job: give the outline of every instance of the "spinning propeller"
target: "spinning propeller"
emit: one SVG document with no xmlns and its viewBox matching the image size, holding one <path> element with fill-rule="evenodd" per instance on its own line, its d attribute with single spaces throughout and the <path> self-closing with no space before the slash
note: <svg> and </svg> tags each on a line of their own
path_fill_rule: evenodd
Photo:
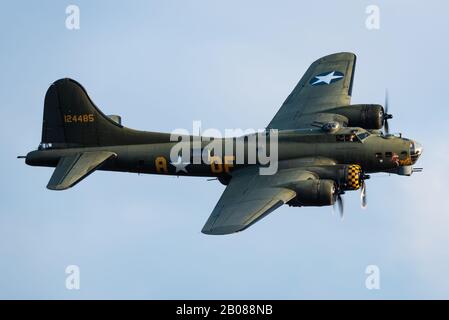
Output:
<svg viewBox="0 0 449 320">
<path fill-rule="evenodd" d="M 383 112 L 384 129 L 386 134 L 389 134 L 389 128 L 388 119 L 392 119 L 393 117 L 393 115 L 388 113 L 389 107 L 389 103 L 388 90 L 386 90 L 385 95 L 384 114 Z"/>
<path fill-rule="evenodd" d="M 343 219 L 344 215 L 344 202 L 342 196 L 346 192 L 340 189 L 340 187 L 336 187 L 335 193 L 334 196 L 335 198 L 333 207 L 333 211 L 334 211 L 337 206 L 340 217 Z M 370 176 L 366 174 L 362 173 L 360 173 L 360 185 L 361 183 L 360 192 L 361 209 L 366 209 L 367 207 L 366 184 L 365 180 L 370 179 Z"/>
<path fill-rule="evenodd" d="M 335 194 L 336 200 L 335 198 L 334 206 L 333 210 L 336 211 L 335 210 L 336 205 L 338 207 L 338 211 L 341 219 L 343 219 L 344 213 L 344 206 L 343 199 L 341 195 L 344 194 L 344 191 L 342 192 L 337 191 L 336 196 Z"/>
</svg>

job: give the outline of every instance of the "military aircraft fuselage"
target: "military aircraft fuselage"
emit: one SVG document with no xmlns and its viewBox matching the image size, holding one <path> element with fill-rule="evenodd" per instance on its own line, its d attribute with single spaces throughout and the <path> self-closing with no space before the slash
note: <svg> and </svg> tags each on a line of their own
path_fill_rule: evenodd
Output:
<svg viewBox="0 0 449 320">
<path fill-rule="evenodd" d="M 351 104 L 356 57 L 352 52 L 342 52 L 325 56 L 313 62 L 264 130 L 252 132 L 237 130 L 234 138 L 222 137 L 211 138 L 198 135 L 189 135 L 188 131 L 165 133 L 136 130 L 122 125 L 120 115 L 105 115 L 92 101 L 83 87 L 73 79 L 60 79 L 51 84 L 45 95 L 41 142 L 38 149 L 29 153 L 25 158 L 28 165 L 56 167 L 47 185 L 48 190 L 65 190 L 73 187 L 96 170 L 182 176 L 215 177 L 223 184 L 227 185 L 202 230 L 206 234 L 229 234 L 244 230 L 284 204 L 295 207 L 322 206 L 338 205 L 341 217 L 344 213 L 342 196 L 347 191 L 360 190 L 362 207 L 366 207 L 366 181 L 371 173 L 384 172 L 408 176 L 422 168 L 412 168 L 422 153 L 422 146 L 415 141 L 390 134 L 388 120 L 394 117 L 389 113 L 387 94 L 384 106 L 376 104 Z"/>
<path fill-rule="evenodd" d="M 344 128 L 332 133 L 323 133 L 322 129 L 287 130 L 278 132 L 277 141 L 268 140 L 265 150 L 258 150 L 258 145 L 247 136 L 238 138 L 214 139 L 209 139 L 202 141 L 194 147 L 192 141 L 199 137 L 190 136 L 185 140 L 189 142 L 189 155 L 187 159 L 181 155 L 177 160 L 171 153 L 178 141 L 159 143 L 58 149 L 54 148 L 43 149 L 30 152 L 26 158 L 26 163 L 30 165 L 55 167 L 61 158 L 83 152 L 106 150 L 115 153 L 116 157 L 105 162 L 99 170 L 130 172 L 148 174 L 161 174 L 187 176 L 219 177 L 227 174 L 240 167 L 252 165 L 260 165 L 260 160 L 257 156 L 250 159 L 249 154 L 261 152 L 269 157 L 271 144 L 277 143 L 277 156 L 269 159 L 280 163 L 297 159 L 308 159 L 315 161 L 322 159 L 322 164 L 359 164 L 366 173 L 398 170 L 402 167 L 410 167 L 418 158 L 412 159 L 419 145 L 414 141 L 393 135 L 384 135 L 379 132 L 371 133 L 361 128 Z M 243 161 L 238 161 L 237 146 L 241 142 L 243 146 Z M 212 140 L 217 147 L 210 151 Z M 194 159 L 196 153 L 201 155 Z M 264 163 L 267 167 L 271 163 Z"/>
</svg>

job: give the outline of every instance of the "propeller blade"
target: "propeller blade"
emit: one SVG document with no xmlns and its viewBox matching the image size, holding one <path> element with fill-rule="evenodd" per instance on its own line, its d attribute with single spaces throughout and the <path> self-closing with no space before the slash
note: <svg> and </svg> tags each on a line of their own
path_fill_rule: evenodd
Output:
<svg viewBox="0 0 449 320">
<path fill-rule="evenodd" d="M 385 133 L 388 134 L 389 134 L 389 126 L 388 121 L 387 119 L 389 118 L 384 118 L 384 125 Z"/>
<path fill-rule="evenodd" d="M 360 198 L 361 196 L 361 207 L 364 209 L 366 209 L 367 205 L 366 188 L 366 184 L 364 180 L 362 183 Z"/>
<path fill-rule="evenodd" d="M 383 113 L 384 123 L 384 130 L 386 134 L 389 134 L 389 128 L 388 119 L 392 119 L 393 117 L 392 115 L 388 113 L 389 109 L 389 98 L 388 91 L 386 88 L 385 95 L 384 114 Z"/>
<path fill-rule="evenodd" d="M 332 207 L 332 215 L 334 215 L 337 209 L 336 210 L 337 205 L 338 193 L 339 195 L 337 187 L 335 185 L 333 192 L 333 199 L 334 199 Z"/>
<path fill-rule="evenodd" d="M 338 194 L 337 199 L 338 211 L 339 209 L 340 218 L 343 219 L 344 215 L 344 207 L 343 200 L 340 194 Z"/>
</svg>

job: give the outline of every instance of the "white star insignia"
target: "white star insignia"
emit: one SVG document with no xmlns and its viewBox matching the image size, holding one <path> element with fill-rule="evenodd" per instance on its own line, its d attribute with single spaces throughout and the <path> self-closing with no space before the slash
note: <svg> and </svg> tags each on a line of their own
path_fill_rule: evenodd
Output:
<svg viewBox="0 0 449 320">
<path fill-rule="evenodd" d="M 316 85 L 322 83 L 330 84 L 334 79 L 339 79 L 343 77 L 342 75 L 335 75 L 335 71 L 333 71 L 328 74 L 324 76 L 315 76 L 315 77 L 317 80 L 316 81 L 312 83 L 312 85 Z"/>
<path fill-rule="evenodd" d="M 182 157 L 180 156 L 178 156 L 178 158 L 177 162 L 170 162 L 170 164 L 174 166 L 176 169 L 176 173 L 180 172 L 178 171 L 184 171 L 182 172 L 188 173 L 186 166 L 190 164 L 190 162 L 182 162 Z"/>
</svg>

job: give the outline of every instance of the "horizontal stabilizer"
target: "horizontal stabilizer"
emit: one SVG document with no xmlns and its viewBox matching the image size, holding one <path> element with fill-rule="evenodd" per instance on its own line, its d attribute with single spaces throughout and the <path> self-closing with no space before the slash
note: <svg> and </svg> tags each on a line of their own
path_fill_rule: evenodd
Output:
<svg viewBox="0 0 449 320">
<path fill-rule="evenodd" d="M 103 151 L 95 151 L 91 152 L 83 152 L 70 156 L 62 157 L 59 162 L 47 186 L 48 189 L 53 190 L 64 190 L 71 187 L 86 177 L 100 166 L 107 160 L 116 156 L 115 152 Z"/>
</svg>

